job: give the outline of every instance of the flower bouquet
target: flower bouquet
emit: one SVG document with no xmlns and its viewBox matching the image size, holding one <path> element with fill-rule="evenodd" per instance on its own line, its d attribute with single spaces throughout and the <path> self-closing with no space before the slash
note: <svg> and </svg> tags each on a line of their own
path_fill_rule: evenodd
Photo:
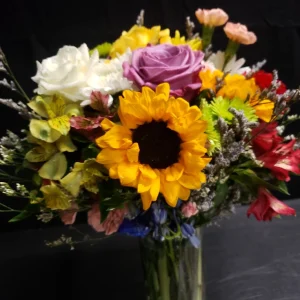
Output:
<svg viewBox="0 0 300 300">
<path fill-rule="evenodd" d="M 243 58 L 236 59 L 239 46 L 256 43 L 256 36 L 243 25 L 228 22 L 228 16 L 222 9 L 198 10 L 194 14 L 202 26 L 202 34 L 194 33 L 195 25 L 188 16 L 186 23 L 186 35 L 181 36 L 178 30 L 173 37 L 168 30 L 157 26 L 148 29 L 143 25 L 144 11 L 139 15 L 136 24 L 111 44 L 107 42 L 90 49 L 84 43 L 80 47 L 64 46 L 54 56 L 37 63 L 37 73 L 32 79 L 37 85 L 33 95 L 28 97 L 15 78 L 2 51 L 0 69 L 5 75 L 0 84 L 18 94 L 22 100 L 0 99 L 1 103 L 17 111 L 20 116 L 28 120 L 28 126 L 15 133 L 10 131 L 0 140 L 1 170 L 0 190 L 5 195 L 26 200 L 26 205 L 19 211 L 7 199 L 0 204 L 2 212 L 17 212 L 9 222 L 15 222 L 34 215 L 44 223 L 58 217 L 66 225 L 74 224 L 77 214 L 87 214 L 88 224 L 98 231 L 109 235 L 116 233 L 139 237 L 148 296 L 152 300 L 203 300 L 201 264 L 201 227 L 215 222 L 220 217 L 232 212 L 235 205 L 249 205 L 248 216 L 253 214 L 257 220 L 267 221 L 280 215 L 295 215 L 295 210 L 273 197 L 272 191 L 288 193 L 285 182 L 289 181 L 291 173 L 300 174 L 300 146 L 296 136 L 284 134 L 286 126 L 299 117 L 290 113 L 291 107 L 298 99 L 298 90 L 290 90 L 279 80 L 277 72 L 269 73 L 262 70 L 265 60 L 249 68 Z M 224 51 L 213 52 L 212 41 L 215 28 L 222 25 L 229 42 Z"/>
</svg>

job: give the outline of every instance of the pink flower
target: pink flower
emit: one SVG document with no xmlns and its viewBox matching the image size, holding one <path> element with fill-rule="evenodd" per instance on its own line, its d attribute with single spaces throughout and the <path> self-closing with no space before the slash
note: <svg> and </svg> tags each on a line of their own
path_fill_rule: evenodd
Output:
<svg viewBox="0 0 300 300">
<path fill-rule="evenodd" d="M 239 23 L 235 23 L 229 22 L 225 25 L 224 29 L 225 33 L 229 39 L 234 41 L 238 43 L 248 45 L 253 44 L 257 41 L 257 37 L 256 36 L 253 32 L 249 32 L 246 26 Z"/>
<path fill-rule="evenodd" d="M 195 13 L 196 16 L 199 22 L 199 23 L 203 24 L 207 26 L 213 27 L 220 26 L 224 25 L 228 20 L 228 16 L 222 9 L 218 8 L 214 9 L 209 9 L 211 10 L 203 9 L 198 9 Z"/>
<path fill-rule="evenodd" d="M 87 131 L 101 127 L 100 126 L 100 122 L 105 118 L 101 116 L 99 116 L 95 118 L 89 117 L 76 116 L 72 117 L 71 116 L 70 123 L 71 127 L 80 130 L 87 130 Z"/>
<path fill-rule="evenodd" d="M 79 209 L 78 205 L 74 202 L 72 202 L 71 206 L 72 207 L 67 210 L 60 211 L 59 214 L 60 217 L 62 222 L 66 225 L 70 225 L 74 224 L 77 214 L 78 209 Z"/>
<path fill-rule="evenodd" d="M 118 231 L 118 230 L 124 219 L 124 217 L 127 212 L 127 208 L 121 209 L 115 209 L 109 212 L 109 213 L 106 219 L 102 224 L 101 221 L 101 214 L 99 209 L 99 205 L 98 203 L 94 203 L 88 213 L 88 224 L 94 228 L 97 232 L 105 232 L 106 235 L 110 235 Z"/>
<path fill-rule="evenodd" d="M 106 95 L 105 95 L 98 91 L 93 91 L 91 94 L 90 99 L 91 97 L 91 102 L 90 106 L 101 113 L 106 114 L 106 115 L 109 114 L 109 108 L 112 104 L 113 100 L 112 96 L 108 94 Z"/>
<path fill-rule="evenodd" d="M 196 203 L 194 202 L 188 201 L 190 202 L 188 202 L 184 204 L 183 205 L 181 209 L 182 214 L 187 218 L 189 218 L 197 214 L 199 210 L 198 209 Z"/>
<path fill-rule="evenodd" d="M 144 86 L 148 86 L 152 89 L 163 82 L 169 82 L 171 90 L 170 95 L 177 97 L 182 97 L 189 101 L 198 94 L 201 84 L 198 74 L 203 67 L 202 62 L 204 55 L 202 51 L 194 51 L 187 45 L 182 45 L 176 46 L 168 44 L 160 44 L 162 45 L 149 46 L 135 50 L 132 55 L 132 63 L 125 62 L 123 63 L 124 75 L 127 79 L 133 81 L 136 86 L 140 89 Z"/>
<path fill-rule="evenodd" d="M 255 214 L 254 215 L 258 221 L 271 221 L 273 217 L 274 217 L 281 214 L 282 215 L 296 215 L 296 213 L 294 209 L 288 206 L 274 197 L 269 191 L 263 188 L 260 188 L 259 192 L 258 197 L 251 205 L 247 212 L 247 214 L 248 218 L 251 214 Z"/>
</svg>

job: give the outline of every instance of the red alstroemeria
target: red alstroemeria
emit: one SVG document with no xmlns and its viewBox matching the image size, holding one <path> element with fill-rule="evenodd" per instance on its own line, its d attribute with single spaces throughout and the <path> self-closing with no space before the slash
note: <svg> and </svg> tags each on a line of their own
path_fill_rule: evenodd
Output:
<svg viewBox="0 0 300 300">
<path fill-rule="evenodd" d="M 262 122 L 257 128 L 253 129 L 252 134 L 253 137 L 252 142 L 253 149 L 257 159 L 263 162 L 265 168 L 270 169 L 275 177 L 280 180 L 289 181 L 290 179 L 289 173 L 291 172 L 296 174 L 300 174 L 300 149 L 294 151 L 294 146 L 296 141 L 295 139 L 288 142 L 284 142 L 283 138 L 279 136 L 276 129 L 277 123 L 275 122 L 267 124 Z"/>
<path fill-rule="evenodd" d="M 252 130 L 252 134 L 253 138 L 252 143 L 253 149 L 257 157 L 258 156 L 259 156 L 270 150 L 274 149 L 279 143 L 283 142 L 283 138 L 279 136 L 276 127 L 278 126 L 277 122 L 268 123 L 262 122 L 261 121 L 260 125 Z"/>
<path fill-rule="evenodd" d="M 287 143 L 281 143 L 271 150 L 260 156 L 256 158 L 264 163 L 264 167 L 270 169 L 275 177 L 280 180 L 289 181 L 290 179 L 289 172 L 300 175 L 300 149 L 294 150 L 294 146 L 296 141 L 295 139 Z"/>
<path fill-rule="evenodd" d="M 273 217 L 280 215 L 296 215 L 296 211 L 292 208 L 288 206 L 274 197 L 269 191 L 264 188 L 260 188 L 258 195 L 258 197 L 251 205 L 247 212 L 247 214 L 248 218 L 251 214 L 255 214 L 254 215 L 258 221 L 271 221 Z"/>
<path fill-rule="evenodd" d="M 261 70 L 257 72 L 252 76 L 255 78 L 256 83 L 260 88 L 261 90 L 269 88 L 273 79 L 273 75 L 272 73 L 268 73 L 264 71 Z M 277 94 L 282 94 L 287 90 L 286 86 L 283 82 L 279 80 L 280 85 L 276 91 Z"/>
</svg>

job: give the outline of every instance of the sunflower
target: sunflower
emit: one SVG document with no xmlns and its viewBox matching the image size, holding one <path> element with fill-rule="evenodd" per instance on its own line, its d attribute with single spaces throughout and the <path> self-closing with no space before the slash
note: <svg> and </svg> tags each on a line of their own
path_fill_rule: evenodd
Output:
<svg viewBox="0 0 300 300">
<path fill-rule="evenodd" d="M 148 210 L 153 200 L 155 202 L 160 192 L 170 206 L 175 207 L 179 198 L 186 201 L 189 197 L 191 189 L 199 189 L 206 179 L 205 173 L 201 172 L 211 159 L 203 157 L 207 151 L 205 147 L 206 139 L 204 132 L 206 128 L 206 122 L 200 120 L 201 112 L 197 106 L 190 106 L 185 99 L 169 97 L 170 87 L 168 83 L 164 83 L 157 86 L 156 91 L 144 86 L 141 92 L 125 90 L 120 98 L 120 104 L 118 114 L 122 125 L 116 124 L 106 119 L 101 124 L 102 128 L 108 131 L 96 140 L 97 145 L 102 149 L 97 157 L 97 161 L 109 169 L 109 176 L 114 179 L 119 179 L 122 185 L 135 188 L 141 196 L 144 210 Z"/>
</svg>

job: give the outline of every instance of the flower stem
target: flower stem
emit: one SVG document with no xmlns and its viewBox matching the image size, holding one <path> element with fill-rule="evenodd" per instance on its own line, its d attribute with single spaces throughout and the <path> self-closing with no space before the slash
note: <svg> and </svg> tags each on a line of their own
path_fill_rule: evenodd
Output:
<svg viewBox="0 0 300 300">
<path fill-rule="evenodd" d="M 165 247 L 162 247 L 158 260 L 158 275 L 160 283 L 160 288 L 161 294 L 160 292 L 161 298 L 161 300 L 171 300 L 170 295 L 170 279 L 168 273 L 167 255 Z"/>
<path fill-rule="evenodd" d="M 223 69 L 224 70 L 227 64 L 237 52 L 239 48 L 240 44 L 236 42 L 229 39 L 228 42 L 227 46 L 225 50 L 225 58 L 224 62 Z"/>
<path fill-rule="evenodd" d="M 202 50 L 204 50 L 211 44 L 212 38 L 214 31 L 215 27 L 212 27 L 204 25 L 202 29 Z"/>
<path fill-rule="evenodd" d="M 9 207 L 2 203 L 0 203 L 0 207 L 1 206 L 5 208 L 7 209 L 5 210 L 0 210 L 0 212 L 22 212 L 20 210 L 16 210 Z"/>
<path fill-rule="evenodd" d="M 20 93 L 29 103 L 30 99 L 26 93 L 18 82 L 15 76 L 10 67 L 6 58 L 6 57 L 2 51 L 0 52 L 2 52 L 3 60 L 2 59 L 4 66 L 5 64 L 6 69 L 8 72 L 10 76 L 14 82 L 16 86 L 20 92 Z"/>
</svg>

